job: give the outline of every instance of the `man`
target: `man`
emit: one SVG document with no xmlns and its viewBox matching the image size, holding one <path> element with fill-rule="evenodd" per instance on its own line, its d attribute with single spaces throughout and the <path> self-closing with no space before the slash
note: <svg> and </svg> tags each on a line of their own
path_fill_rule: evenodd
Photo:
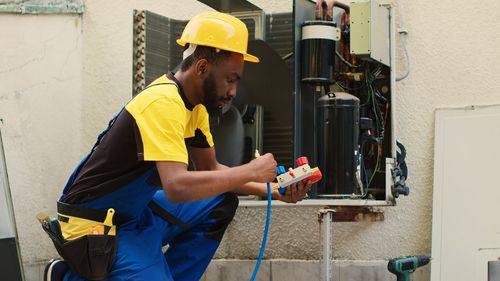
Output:
<svg viewBox="0 0 500 281">
<path fill-rule="evenodd" d="M 225 230 L 232 219 L 238 204 L 236 194 L 267 195 L 266 184 L 275 178 L 276 162 L 270 152 L 241 166 L 230 168 L 217 162 L 208 119 L 208 111 L 219 109 L 235 97 L 238 81 L 242 78 L 244 61 L 259 62 L 258 58 L 247 53 L 248 32 L 243 22 L 230 15 L 216 12 L 205 12 L 194 17 L 186 26 L 178 44 L 185 47 L 184 58 L 178 72 L 161 76 L 134 98 L 113 118 L 108 127 L 98 138 L 97 144 L 71 175 L 58 204 L 58 223 L 65 242 L 60 245 L 55 242 L 56 248 L 70 266 L 69 271 L 64 261 L 54 261 L 46 267 L 45 280 L 83 280 L 82 275 L 89 279 L 124 280 L 199 280 L 220 243 Z M 302 200 L 312 184 L 300 184 L 288 187 L 287 194 L 282 196 L 276 191 L 272 194 L 275 199 L 293 203 Z M 188 171 L 188 154 L 196 170 Z M 162 249 L 166 244 L 168 248 L 164 254 Z"/>
</svg>

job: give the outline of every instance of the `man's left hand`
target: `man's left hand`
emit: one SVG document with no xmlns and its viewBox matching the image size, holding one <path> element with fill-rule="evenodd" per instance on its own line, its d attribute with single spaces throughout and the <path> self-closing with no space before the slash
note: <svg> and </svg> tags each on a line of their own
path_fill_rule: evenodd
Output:
<svg viewBox="0 0 500 281">
<path fill-rule="evenodd" d="M 272 191 L 273 198 L 274 198 L 281 201 L 289 203 L 296 203 L 303 200 L 306 196 L 308 191 L 311 189 L 312 185 L 313 184 L 309 181 L 305 184 L 301 181 L 298 182 L 293 184 L 286 187 L 286 191 L 285 195 L 281 195 L 278 190 L 276 190 Z"/>
</svg>

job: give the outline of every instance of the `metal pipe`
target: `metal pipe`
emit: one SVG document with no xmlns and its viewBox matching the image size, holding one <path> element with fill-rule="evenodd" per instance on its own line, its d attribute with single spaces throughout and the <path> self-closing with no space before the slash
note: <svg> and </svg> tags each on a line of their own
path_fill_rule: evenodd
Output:
<svg viewBox="0 0 500 281">
<path fill-rule="evenodd" d="M 329 2 L 327 6 L 327 20 L 332 21 L 333 19 L 333 9 L 336 1 L 334 0 L 333 0 Z"/>
<path fill-rule="evenodd" d="M 323 0 L 317 0 L 315 10 L 315 19 L 318 20 L 322 20 L 323 14 L 323 10 L 322 8 L 323 4 Z"/>
<path fill-rule="evenodd" d="M 332 242 L 332 232 L 333 210 L 331 209 L 321 209 L 319 212 L 319 222 L 324 224 L 322 229 L 323 235 L 322 260 L 322 281 L 332 281 L 331 260 L 332 252 L 331 254 Z"/>
<path fill-rule="evenodd" d="M 328 8 L 326 0 L 319 0 L 316 2 L 315 11 L 315 20 L 326 20 L 327 18 L 327 10 Z"/>
<path fill-rule="evenodd" d="M 327 18 L 327 3 L 325 0 L 322 4 L 322 20 L 324 20 L 324 22 Z"/>
<path fill-rule="evenodd" d="M 333 11 L 334 7 L 337 7 L 344 10 L 346 14 L 349 14 L 350 12 L 350 8 L 349 4 L 347 4 L 334 0 L 333 0 L 329 2 L 327 6 L 327 16 L 326 20 L 333 20 Z"/>
<path fill-rule="evenodd" d="M 396 120 L 396 103 L 395 105 L 396 97 L 396 78 L 397 74 L 396 59 L 396 45 L 395 30 L 396 26 L 395 11 L 394 12 L 395 7 L 391 4 L 386 7 L 389 9 L 390 27 L 390 75 L 391 103 L 391 120 Z M 391 142 L 392 158 L 396 159 L 397 155 L 396 148 L 396 140 L 395 136 L 397 136 L 395 122 L 391 122 Z"/>
<path fill-rule="evenodd" d="M 350 13 L 350 7 L 349 5 L 338 1 L 333 1 L 335 2 L 334 6 L 342 9 L 348 14 Z"/>
</svg>

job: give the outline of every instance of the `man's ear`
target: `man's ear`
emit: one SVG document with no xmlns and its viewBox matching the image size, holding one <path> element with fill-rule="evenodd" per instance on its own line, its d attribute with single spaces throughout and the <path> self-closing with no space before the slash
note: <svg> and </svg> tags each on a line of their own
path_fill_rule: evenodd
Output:
<svg viewBox="0 0 500 281">
<path fill-rule="evenodd" d="M 203 79 L 208 75 L 209 71 L 210 65 L 206 59 L 201 59 L 197 61 L 195 65 L 195 71 L 196 75 Z"/>
</svg>

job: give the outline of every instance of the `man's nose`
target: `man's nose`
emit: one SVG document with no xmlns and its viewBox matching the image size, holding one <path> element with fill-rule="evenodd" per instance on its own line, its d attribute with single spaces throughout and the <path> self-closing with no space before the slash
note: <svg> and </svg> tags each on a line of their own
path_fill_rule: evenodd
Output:
<svg viewBox="0 0 500 281">
<path fill-rule="evenodd" d="M 237 85 L 233 85 L 230 89 L 228 93 L 228 95 L 232 98 L 234 98 L 237 94 Z"/>
</svg>

